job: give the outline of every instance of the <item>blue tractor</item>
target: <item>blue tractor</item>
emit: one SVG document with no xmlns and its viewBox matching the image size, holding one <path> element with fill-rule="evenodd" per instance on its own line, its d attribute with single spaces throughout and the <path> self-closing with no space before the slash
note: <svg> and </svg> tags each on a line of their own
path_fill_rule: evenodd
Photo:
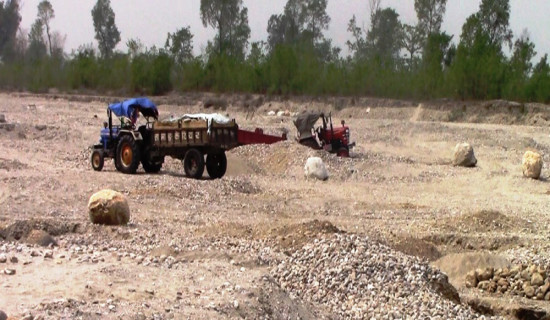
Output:
<svg viewBox="0 0 550 320">
<path fill-rule="evenodd" d="M 104 123 L 104 127 L 100 133 L 100 143 L 93 146 L 91 158 L 91 163 L 94 170 L 101 171 L 103 167 L 105 158 L 110 158 L 114 159 L 116 169 L 124 173 L 135 173 L 141 161 L 144 171 L 154 173 L 159 172 L 162 166 L 164 158 L 153 158 L 150 154 L 149 142 L 153 121 L 158 120 L 158 111 L 156 105 L 150 100 L 146 98 L 134 98 L 118 103 L 110 104 L 107 109 L 108 121 Z M 144 116 L 147 121 L 146 125 L 136 128 L 136 122 L 140 113 Z M 120 124 L 113 124 L 113 115 L 120 119 Z"/>
<path fill-rule="evenodd" d="M 234 119 L 228 119 L 220 115 L 204 114 L 193 114 L 158 122 L 158 110 L 154 103 L 146 98 L 135 98 L 122 102 L 109 105 L 107 112 L 108 120 L 101 131 L 99 144 L 94 145 L 91 156 L 91 164 L 94 170 L 98 171 L 102 170 L 105 158 L 113 158 L 116 169 L 121 172 L 129 174 L 135 173 L 141 163 L 145 172 L 156 173 L 160 171 L 166 156 L 181 160 L 184 167 L 185 174 L 189 177 L 198 179 L 202 177 L 205 168 L 212 179 L 220 178 L 224 176 L 227 166 L 227 160 L 225 152 L 239 145 L 238 136 L 239 129 Z M 136 123 L 139 113 L 147 119 L 146 124 L 136 127 Z M 120 124 L 113 125 L 113 115 L 120 119 Z"/>
</svg>

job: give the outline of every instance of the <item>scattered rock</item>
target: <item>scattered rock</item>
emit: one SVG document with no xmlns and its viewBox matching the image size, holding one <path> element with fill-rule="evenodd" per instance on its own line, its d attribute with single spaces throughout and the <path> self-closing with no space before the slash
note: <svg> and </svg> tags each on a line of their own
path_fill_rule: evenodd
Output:
<svg viewBox="0 0 550 320">
<path fill-rule="evenodd" d="M 275 116 L 276 114 L 276 112 L 272 110 L 268 112 L 267 115 L 270 116 Z"/>
<path fill-rule="evenodd" d="M 524 155 L 522 161 L 522 166 L 523 176 L 534 179 L 539 179 L 540 177 L 543 164 L 542 158 L 540 154 L 532 151 L 527 151 Z"/>
<path fill-rule="evenodd" d="M 5 115 L 4 114 L 0 114 L 0 123 L 6 123 Z"/>
<path fill-rule="evenodd" d="M 476 279 L 478 281 L 477 288 L 488 292 L 511 293 L 509 294 L 524 296 L 538 300 L 550 299 L 550 279 L 548 275 L 547 269 L 534 264 L 528 265 L 523 264 L 514 266 L 510 269 L 506 268 L 500 268 L 496 270 L 492 268 L 479 269 L 475 271 Z M 467 287 L 472 287 L 474 273 L 467 273 L 465 280 Z"/>
<path fill-rule="evenodd" d="M 489 280 L 493 277 L 494 273 L 494 268 L 490 267 L 489 268 L 481 269 L 476 271 L 478 281 L 485 281 Z"/>
<path fill-rule="evenodd" d="M 532 286 L 541 286 L 544 282 L 544 280 L 541 274 L 535 272 L 535 273 L 532 274 L 531 279 L 530 281 Z"/>
<path fill-rule="evenodd" d="M 44 258 L 47 259 L 52 259 L 53 257 L 53 251 L 51 250 L 46 250 L 44 253 Z"/>
<path fill-rule="evenodd" d="M 455 146 L 453 158 L 453 165 L 457 166 L 468 167 L 475 167 L 477 163 L 477 159 L 475 157 L 473 148 L 470 144 L 466 143 L 460 143 Z"/>
<path fill-rule="evenodd" d="M 477 273 L 474 269 L 473 271 L 471 271 L 466 275 L 465 284 L 467 288 L 473 288 L 477 287 L 478 282 L 477 277 Z"/>
<path fill-rule="evenodd" d="M 7 258 L 5 254 L 0 254 L 0 263 L 5 263 L 7 262 Z"/>
<path fill-rule="evenodd" d="M 10 256 L 10 262 L 13 263 L 18 263 L 19 260 L 18 259 L 16 256 L 12 256 L 11 258 Z"/>
<path fill-rule="evenodd" d="M 535 294 L 535 289 L 530 285 L 526 283 L 523 287 L 523 290 L 527 298 L 532 298 Z"/>
<path fill-rule="evenodd" d="M 4 269 L 4 273 L 7 275 L 14 275 L 16 274 L 16 270 L 14 269 Z"/>
<path fill-rule="evenodd" d="M 322 159 L 318 157 L 311 157 L 307 159 L 304 169 L 306 178 L 315 178 L 324 181 L 328 179 L 328 173 L 325 165 Z"/>
<path fill-rule="evenodd" d="M 57 244 L 55 240 L 50 234 L 45 231 L 41 230 L 32 230 L 26 238 L 25 241 L 30 244 L 38 245 L 43 247 L 47 247 L 50 245 L 55 245 Z"/>
<path fill-rule="evenodd" d="M 126 225 L 130 218 L 130 211 L 127 199 L 122 193 L 107 189 L 98 192 L 91 196 L 88 205 L 90 219 L 92 223 L 111 225 Z"/>
</svg>

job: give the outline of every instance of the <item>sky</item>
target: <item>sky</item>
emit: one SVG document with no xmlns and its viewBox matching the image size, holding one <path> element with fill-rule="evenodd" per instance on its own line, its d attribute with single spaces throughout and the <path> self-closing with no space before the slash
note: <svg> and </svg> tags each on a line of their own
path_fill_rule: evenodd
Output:
<svg viewBox="0 0 550 320">
<path fill-rule="evenodd" d="M 116 15 L 115 22 L 121 34 L 121 41 L 116 49 L 126 51 L 126 40 L 139 38 L 146 47 L 154 46 L 163 47 L 168 33 L 173 32 L 180 28 L 190 26 L 193 35 L 194 54 L 200 54 L 204 51 L 207 41 L 215 36 L 215 30 L 208 27 L 204 27 L 200 19 L 200 0 L 112 0 L 111 5 Z M 55 17 L 51 22 L 52 29 L 66 36 L 65 51 L 70 52 L 84 44 L 92 44 L 97 47 L 95 39 L 91 11 L 97 0 L 50 0 L 55 11 Z M 510 26 L 516 38 L 527 28 L 531 39 L 536 44 L 537 58 L 546 53 L 550 53 L 550 20 L 547 16 L 550 12 L 550 0 L 510 0 L 511 6 Z M 334 44 L 340 47 L 344 55 L 348 53 L 346 42 L 351 38 L 346 26 L 354 14 L 367 29 L 369 25 L 368 12 L 368 0 L 329 0 L 327 10 L 331 20 L 329 30 L 325 32 L 326 37 L 331 38 Z M 267 40 L 267 23 L 271 15 L 282 13 L 286 0 L 242 0 L 249 11 L 249 23 L 251 30 L 251 41 Z M 467 17 L 478 10 L 480 0 L 448 0 L 446 13 L 442 29 L 453 36 L 456 43 L 459 39 L 462 26 Z M 416 24 L 416 17 L 413 0 L 382 0 L 381 7 L 390 7 L 395 9 L 403 23 Z M 22 14 L 21 28 L 28 30 L 36 18 L 37 6 L 40 0 L 22 0 L 21 16 Z"/>
</svg>

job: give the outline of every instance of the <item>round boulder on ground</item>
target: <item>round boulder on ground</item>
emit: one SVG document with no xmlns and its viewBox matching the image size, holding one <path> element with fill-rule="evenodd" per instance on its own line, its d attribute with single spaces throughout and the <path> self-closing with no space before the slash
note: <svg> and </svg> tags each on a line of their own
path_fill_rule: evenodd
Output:
<svg viewBox="0 0 550 320">
<path fill-rule="evenodd" d="M 473 148 L 470 144 L 466 143 L 460 143 L 456 145 L 454 150 L 453 161 L 453 165 L 457 166 L 468 167 L 475 167 L 477 163 L 477 160 L 474 154 Z"/>
<path fill-rule="evenodd" d="M 528 178 L 539 179 L 540 177 L 543 164 L 542 158 L 540 154 L 532 151 L 527 151 L 524 155 L 522 161 L 522 167 L 523 175 Z"/>
<path fill-rule="evenodd" d="M 106 190 L 102 190 L 92 195 L 89 200 L 88 207 L 90 219 L 92 223 L 110 225 L 125 225 L 129 222 L 130 216 L 130 211 L 127 199 L 122 193 L 107 189 Z"/>
<path fill-rule="evenodd" d="M 315 178 L 323 181 L 328 179 L 328 173 L 325 165 L 322 159 L 318 157 L 311 157 L 307 159 L 304 169 L 306 178 Z"/>
<path fill-rule="evenodd" d="M 7 314 L 1 310 L 0 311 L 0 320 L 6 320 L 7 318 Z"/>
</svg>

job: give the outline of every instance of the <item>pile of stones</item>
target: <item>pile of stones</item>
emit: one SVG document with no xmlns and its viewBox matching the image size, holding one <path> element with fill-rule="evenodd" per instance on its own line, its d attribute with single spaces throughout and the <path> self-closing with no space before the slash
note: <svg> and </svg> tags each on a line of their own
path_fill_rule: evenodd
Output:
<svg viewBox="0 0 550 320">
<path fill-rule="evenodd" d="M 530 299 L 550 301 L 550 272 L 548 268 L 532 264 L 531 265 L 523 264 L 521 265 L 515 265 L 510 268 L 501 268 L 497 269 L 491 268 L 480 269 L 469 272 L 466 277 L 465 282 L 466 287 L 473 288 L 477 288 L 486 292 L 493 293 L 510 294 L 525 297 Z"/>
<path fill-rule="evenodd" d="M 375 318 L 380 319 L 422 318 L 441 319 L 474 319 L 482 317 L 467 306 L 461 305 L 457 296 L 452 300 L 445 295 L 445 291 L 456 291 L 448 284 L 446 275 L 416 257 L 406 255 L 368 238 L 354 235 L 336 234 L 321 239 L 317 239 L 312 243 L 308 244 L 272 269 L 271 274 L 277 283 L 293 298 L 299 298 L 321 306 L 338 318 L 355 319 Z"/>
</svg>

